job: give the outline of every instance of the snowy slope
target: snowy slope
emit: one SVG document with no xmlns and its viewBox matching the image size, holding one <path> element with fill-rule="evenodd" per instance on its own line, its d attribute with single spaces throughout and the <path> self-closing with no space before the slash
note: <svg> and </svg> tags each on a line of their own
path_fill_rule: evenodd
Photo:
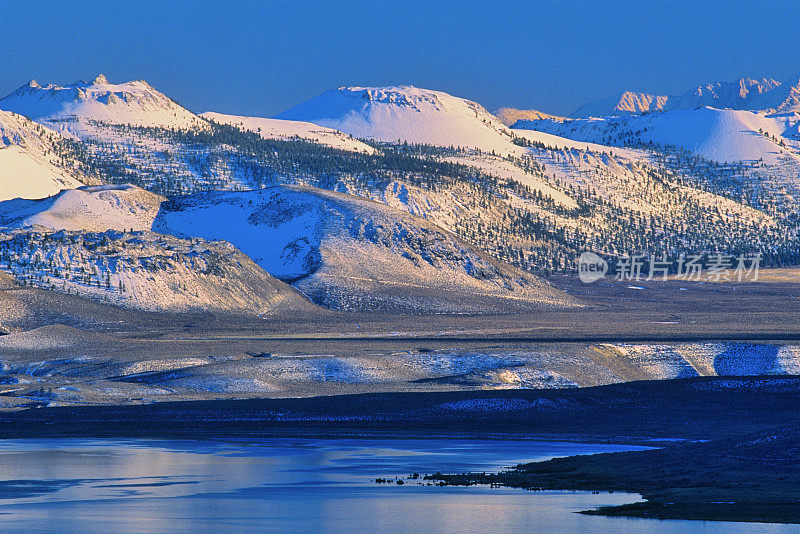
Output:
<svg viewBox="0 0 800 534">
<path fill-rule="evenodd" d="M 49 84 L 42 86 L 33 80 L 0 100 L 0 109 L 11 111 L 59 129 L 79 130 L 80 124 L 90 121 L 98 121 L 115 124 L 127 124 L 139 126 L 152 126 L 186 128 L 202 124 L 202 120 L 141 80 L 112 85 L 102 74 L 90 82 L 78 82 L 63 86 Z"/>
<path fill-rule="evenodd" d="M 505 125 L 511 127 L 518 121 L 523 120 L 558 119 L 559 117 L 536 110 L 530 109 L 520 109 L 504 107 L 495 110 L 494 115 Z"/>
<path fill-rule="evenodd" d="M 265 190 L 246 192 L 210 192 L 175 198 L 165 205 L 154 226 L 160 232 L 183 236 L 196 236 L 214 240 L 226 240 L 234 244 L 266 270 L 281 279 L 290 281 L 305 277 L 314 271 L 319 265 L 318 251 L 322 233 L 322 216 L 318 204 L 309 202 L 303 195 L 282 194 L 283 188 L 273 188 Z"/>
<path fill-rule="evenodd" d="M 186 239 L 222 240 L 231 243 L 269 273 L 296 286 L 316 302 L 333 308 L 426 311 L 447 313 L 529 307 L 574 305 L 574 300 L 530 275 L 491 259 L 425 220 L 376 202 L 319 189 L 297 186 L 278 186 L 262 190 L 242 192 L 211 192 L 173 198 L 165 202 L 164 198 L 134 186 L 104 186 L 68 191 L 41 201 L 14 200 L 0 203 L 0 225 L 33 229 L 101 231 L 112 229 L 152 230 Z"/>
<path fill-rule="evenodd" d="M 81 182 L 69 176 L 56 167 L 45 162 L 18 146 L 0 147 L 0 201 L 19 197 L 26 198 L 42 198 L 64 189 L 81 186 Z"/>
<path fill-rule="evenodd" d="M 360 309 L 422 311 L 446 313 L 503 309 L 520 306 L 562 306 L 574 304 L 574 300 L 528 274 L 488 258 L 439 228 L 409 214 L 372 201 L 314 188 L 295 186 L 280 186 L 258 191 L 199 194 L 180 198 L 166 205 L 154 226 L 160 232 L 228 240 L 277 277 L 289 281 L 319 304 L 339 309 Z"/>
<path fill-rule="evenodd" d="M 26 198 L 42 198 L 53 194 L 63 189 L 77 187 L 83 184 L 63 169 L 55 165 L 48 154 L 53 144 L 54 133 L 20 115 L 5 111 L 0 111 L 0 201 L 19 197 Z"/>
<path fill-rule="evenodd" d="M 63 191 L 54 196 L 38 200 L 30 200 L 16 199 L 0 203 L 0 226 L 21 228 L 38 225 L 57 230 L 87 231 L 100 232 L 108 230 L 126 230 L 145 231 L 150 230 L 161 205 L 166 199 L 161 196 L 131 185 L 88 186 Z"/>
<path fill-rule="evenodd" d="M 154 311 L 184 312 L 193 311 L 220 311 L 244 314 L 258 314 L 267 312 L 279 305 L 298 307 L 307 307 L 303 298 L 285 284 L 269 275 L 229 243 L 213 243 L 198 239 L 186 240 L 148 232 L 123 233 L 111 231 L 100 233 L 61 231 L 54 233 L 41 227 L 23 229 L 0 231 L 0 269 L 10 273 L 23 283 L 37 287 L 62 291 L 93 299 L 107 301 L 121 306 Z"/>
<path fill-rule="evenodd" d="M 355 137 L 387 142 L 403 142 L 473 148 L 505 154 L 517 152 L 516 147 L 510 143 L 510 134 L 506 126 L 477 103 L 455 97 L 443 92 L 421 89 L 410 86 L 390 87 L 345 87 L 325 92 L 319 96 L 279 114 L 274 118 L 309 122 L 333 128 Z"/>
<path fill-rule="evenodd" d="M 228 115 L 212 112 L 201 113 L 202 117 L 218 123 L 227 124 L 258 133 L 266 139 L 278 139 L 285 140 L 297 137 L 313 141 L 330 147 L 344 150 L 368 153 L 376 152 L 372 147 L 337 130 L 306 122 L 264 118 Z"/>
<path fill-rule="evenodd" d="M 797 118 L 789 115 L 781 117 L 764 115 L 742 110 L 721 110 L 707 107 L 688 110 L 680 110 L 637 116 L 599 119 L 578 119 L 561 122 L 555 121 L 524 121 L 516 124 L 514 128 L 536 130 L 580 141 L 598 143 L 613 146 L 631 142 L 652 143 L 682 147 L 707 159 L 722 162 L 742 161 L 763 159 L 767 164 L 776 164 L 781 156 L 789 156 L 790 150 L 780 147 L 778 143 L 764 136 L 759 129 L 777 137 L 788 135 L 797 127 Z"/>
</svg>

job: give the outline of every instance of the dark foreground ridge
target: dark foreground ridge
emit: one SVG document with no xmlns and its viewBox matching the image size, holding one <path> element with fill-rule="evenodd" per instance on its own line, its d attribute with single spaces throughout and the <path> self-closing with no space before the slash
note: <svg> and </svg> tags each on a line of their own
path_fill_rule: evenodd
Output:
<svg viewBox="0 0 800 534">
<path fill-rule="evenodd" d="M 510 435 L 528 438 L 554 438 L 631 442 L 666 438 L 709 439 L 732 437 L 800 422 L 800 376 L 767 377 L 703 377 L 684 379 L 632 382 L 595 387 L 561 389 L 378 393 L 302 398 L 184 401 L 136 405 L 70 406 L 27 409 L 0 413 L 0 438 L 89 436 L 218 438 L 296 434 L 317 435 L 372 432 L 398 432 L 406 435 L 435 433 L 473 436 Z"/>
</svg>

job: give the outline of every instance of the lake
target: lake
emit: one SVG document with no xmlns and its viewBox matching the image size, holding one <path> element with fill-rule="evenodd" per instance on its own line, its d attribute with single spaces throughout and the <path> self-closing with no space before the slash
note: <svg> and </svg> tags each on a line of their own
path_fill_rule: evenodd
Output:
<svg viewBox="0 0 800 534">
<path fill-rule="evenodd" d="M 0 441 L 0 523 L 3 531 L 46 532 L 315 532 L 586 532 L 663 533 L 798 532 L 798 526 L 650 520 L 585 516 L 574 512 L 591 508 L 637 501 L 639 495 L 578 492 L 543 492 L 481 487 L 461 488 L 418 485 L 420 481 L 406 480 L 404 485 L 374 483 L 375 477 L 406 477 L 411 473 L 482 471 L 498 470 L 517 463 L 560 456 L 635 449 L 625 446 L 533 441 L 421 439 L 286 439 L 215 441 L 53 439 Z"/>
</svg>

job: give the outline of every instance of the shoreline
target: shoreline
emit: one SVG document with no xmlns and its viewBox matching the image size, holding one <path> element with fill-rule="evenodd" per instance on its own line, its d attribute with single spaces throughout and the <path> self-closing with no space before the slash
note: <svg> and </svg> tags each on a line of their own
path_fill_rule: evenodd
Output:
<svg viewBox="0 0 800 534">
<path fill-rule="evenodd" d="M 518 465 L 504 471 L 489 473 L 433 474 L 425 478 L 436 485 L 445 486 L 489 485 L 493 487 L 501 486 L 531 490 L 566 490 L 637 493 L 646 501 L 581 511 L 581 514 L 641 518 L 800 524 L 800 426 L 796 425 L 737 437 L 701 442 L 676 443 L 660 448 L 641 451 L 578 455 Z"/>
<path fill-rule="evenodd" d="M 642 495 L 646 502 L 587 511 L 583 514 L 671 519 L 718 520 L 800 523 L 800 376 L 757 376 L 753 377 L 707 377 L 622 383 L 585 388 L 357 394 L 322 397 L 164 402 L 152 404 L 35 408 L 0 413 L 0 439 L 41 438 L 73 438 L 219 440 L 255 440 L 264 438 L 351 439 L 443 439 L 559 441 L 620 444 L 656 447 L 648 450 L 565 457 L 537 463 L 521 464 L 504 473 L 435 474 L 430 481 L 452 485 L 492 484 L 529 489 L 597 491 L 620 491 Z"/>
</svg>

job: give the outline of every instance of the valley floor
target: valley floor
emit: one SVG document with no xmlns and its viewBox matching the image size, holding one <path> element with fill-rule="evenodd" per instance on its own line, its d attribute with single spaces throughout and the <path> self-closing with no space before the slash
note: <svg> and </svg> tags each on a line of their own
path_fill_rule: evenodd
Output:
<svg viewBox="0 0 800 534">
<path fill-rule="evenodd" d="M 337 312 L 311 306 L 304 310 L 277 308 L 263 317 L 236 317 L 208 314 L 172 315 L 128 310 L 55 292 L 19 286 L 7 279 L 0 289 L 0 324 L 12 334 L 0 337 L 1 364 L 0 405 L 5 411 L 35 406 L 118 404 L 227 398 L 298 397 L 396 391 L 408 392 L 593 386 L 624 381 L 723 375 L 800 374 L 800 281 L 796 271 L 782 271 L 755 283 L 647 282 L 630 283 L 606 281 L 586 286 L 571 277 L 552 277 L 549 282 L 586 302 L 587 307 L 565 311 L 534 311 L 505 315 L 389 315 Z"/>
</svg>

